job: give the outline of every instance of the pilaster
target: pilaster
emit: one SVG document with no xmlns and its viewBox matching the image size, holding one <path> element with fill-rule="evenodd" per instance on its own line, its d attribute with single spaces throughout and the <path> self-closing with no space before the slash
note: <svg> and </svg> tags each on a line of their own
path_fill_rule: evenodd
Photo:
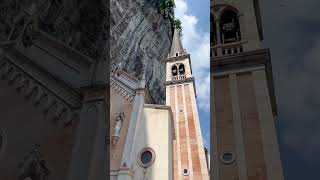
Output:
<svg viewBox="0 0 320 180">
<path fill-rule="evenodd" d="M 68 176 L 67 180 L 104 180 L 106 177 L 107 160 L 106 147 L 106 119 L 109 115 L 106 110 L 109 108 L 106 101 L 104 88 L 91 88 L 85 90 L 84 95 L 83 105 L 80 116 L 80 120 L 78 128 L 76 133 L 75 144 L 73 148 L 72 158 L 71 162 Z"/>
</svg>

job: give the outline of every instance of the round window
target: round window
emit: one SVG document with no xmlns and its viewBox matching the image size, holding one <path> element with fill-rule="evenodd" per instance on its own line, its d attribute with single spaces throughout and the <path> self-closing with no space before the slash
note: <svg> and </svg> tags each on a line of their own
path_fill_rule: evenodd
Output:
<svg viewBox="0 0 320 180">
<path fill-rule="evenodd" d="M 140 151 L 139 155 L 138 162 L 140 165 L 141 166 L 145 168 L 150 166 L 154 161 L 155 159 L 155 155 L 154 151 L 150 148 L 144 148 L 144 149 Z"/>
<path fill-rule="evenodd" d="M 152 158 L 152 152 L 151 152 L 148 150 L 147 150 L 141 154 L 141 161 L 143 164 L 147 164 L 151 162 Z"/>
<path fill-rule="evenodd" d="M 190 175 L 189 174 L 189 173 L 188 169 L 184 169 L 183 171 L 183 175 L 186 176 Z"/>
<path fill-rule="evenodd" d="M 231 161 L 233 159 L 233 155 L 230 153 L 227 153 L 223 154 L 223 159 L 226 161 Z"/>
<path fill-rule="evenodd" d="M 231 152 L 227 152 L 223 153 L 220 157 L 220 161 L 225 164 L 232 164 L 235 160 L 235 155 Z"/>
</svg>

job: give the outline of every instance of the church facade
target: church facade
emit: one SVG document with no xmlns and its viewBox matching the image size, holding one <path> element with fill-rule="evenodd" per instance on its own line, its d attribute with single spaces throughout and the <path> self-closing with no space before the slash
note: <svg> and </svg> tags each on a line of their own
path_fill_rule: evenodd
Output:
<svg viewBox="0 0 320 180">
<path fill-rule="evenodd" d="M 259 0 L 216 0 L 211 2 L 211 49 L 210 53 L 211 59 L 211 111 L 212 115 L 211 124 L 213 154 L 211 156 L 213 180 L 228 180 L 232 179 L 247 180 L 283 180 L 283 174 L 279 150 L 276 133 L 275 122 L 277 114 L 276 101 L 273 81 L 270 50 L 262 48 L 263 34 L 259 4 Z"/>
<path fill-rule="evenodd" d="M 144 78 L 139 81 L 122 70 L 121 66 L 116 67 L 113 71 L 111 78 L 111 118 L 110 135 L 111 179 L 118 180 L 164 179 L 188 179 L 209 180 L 208 166 L 200 128 L 198 113 L 197 109 L 195 85 L 191 66 L 190 55 L 186 53 L 182 46 L 178 31 L 175 30 L 170 53 L 168 57 L 165 61 L 166 69 L 166 105 L 155 104 L 149 91 L 148 92 Z"/>
</svg>

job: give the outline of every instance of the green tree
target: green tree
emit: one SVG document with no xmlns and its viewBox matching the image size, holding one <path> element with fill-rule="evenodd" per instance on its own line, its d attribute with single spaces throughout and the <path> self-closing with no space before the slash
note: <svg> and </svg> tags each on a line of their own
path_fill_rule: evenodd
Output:
<svg viewBox="0 0 320 180">
<path fill-rule="evenodd" d="M 164 17 L 170 19 L 173 23 L 174 19 L 174 12 L 175 4 L 174 0 L 160 0 L 160 13 L 164 15 Z"/>
</svg>

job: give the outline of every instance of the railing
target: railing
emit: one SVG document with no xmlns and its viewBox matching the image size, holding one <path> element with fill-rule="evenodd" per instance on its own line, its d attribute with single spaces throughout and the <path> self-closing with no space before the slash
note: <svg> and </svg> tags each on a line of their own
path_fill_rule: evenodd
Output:
<svg viewBox="0 0 320 180">
<path fill-rule="evenodd" d="M 173 76 L 173 80 L 175 80 L 186 79 L 186 75 L 180 75 L 176 76 Z"/>
<path fill-rule="evenodd" d="M 244 52 L 244 49 L 243 45 L 248 42 L 244 41 L 241 41 L 239 42 L 231 43 L 227 44 L 213 45 L 211 45 L 210 52 L 210 57 L 218 57 L 230 55 L 237 54 Z"/>
</svg>

